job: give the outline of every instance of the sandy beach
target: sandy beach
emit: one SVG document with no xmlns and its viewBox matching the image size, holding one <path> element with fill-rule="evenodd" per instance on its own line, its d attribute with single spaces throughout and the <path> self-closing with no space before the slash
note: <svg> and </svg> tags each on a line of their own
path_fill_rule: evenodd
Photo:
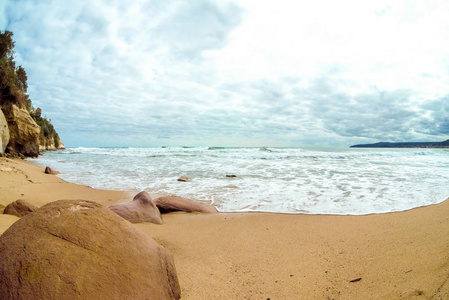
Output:
<svg viewBox="0 0 449 300">
<path fill-rule="evenodd" d="M 300 215 L 265 213 L 221 213 L 217 214 L 175 213 L 163 215 L 164 224 L 141 223 L 134 225 L 163 246 L 173 255 L 182 291 L 182 299 L 449 299 L 449 199 L 440 204 L 418 208 L 405 212 L 360 216 Z M 13 201 L 23 199 L 40 206 L 53 201 L 64 199 L 81 199 L 94 201 L 106 206 L 131 200 L 136 192 L 99 190 L 66 182 L 53 175 L 44 174 L 44 169 L 23 160 L 0 158 L 0 210 Z M 0 234 L 20 218 L 0 214 Z"/>
</svg>

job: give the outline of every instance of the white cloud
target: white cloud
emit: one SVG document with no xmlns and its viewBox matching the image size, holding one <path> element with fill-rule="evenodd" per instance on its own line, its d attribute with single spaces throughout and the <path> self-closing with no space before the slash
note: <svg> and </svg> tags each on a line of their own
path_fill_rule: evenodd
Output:
<svg viewBox="0 0 449 300">
<path fill-rule="evenodd" d="M 225 80 L 232 78 L 237 81 L 258 78 L 276 78 L 283 76 L 314 77 L 327 69 L 337 66 L 345 69 L 344 76 L 356 85 L 366 88 L 367 83 L 382 89 L 408 88 L 418 82 L 425 84 L 420 88 L 428 91 L 436 87 L 448 92 L 447 79 L 447 65 L 440 59 L 448 57 L 449 41 L 447 31 L 449 21 L 447 12 L 439 6 L 428 7 L 424 4 L 414 7 L 411 1 L 398 1 L 388 5 L 381 1 L 295 1 L 276 1 L 264 6 L 258 1 L 245 1 L 248 11 L 247 17 L 242 25 L 232 34 L 232 43 L 222 51 L 214 53 L 220 70 L 224 70 L 228 75 Z M 443 77 L 438 84 L 427 82 L 422 78 L 425 73 Z"/>
<path fill-rule="evenodd" d="M 253 1 L 121 1 L 7 1 L 4 10 L 5 20 L 2 27 L 13 31 L 16 44 L 17 60 L 28 72 L 30 97 L 53 122 L 67 145 L 252 145 L 274 145 L 285 146 L 334 144 L 343 145 L 369 140 L 441 139 L 449 134 L 446 100 L 449 94 L 449 10 L 446 1 L 419 2 L 411 1 Z"/>
</svg>

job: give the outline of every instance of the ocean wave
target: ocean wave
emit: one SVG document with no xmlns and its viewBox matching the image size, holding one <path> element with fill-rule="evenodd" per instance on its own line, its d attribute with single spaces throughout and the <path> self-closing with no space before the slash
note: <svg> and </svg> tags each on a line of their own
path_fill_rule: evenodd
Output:
<svg viewBox="0 0 449 300">
<path fill-rule="evenodd" d="M 231 148 L 221 147 L 208 147 L 207 151 L 208 150 L 222 150 L 229 149 Z"/>
<path fill-rule="evenodd" d="M 133 190 L 147 190 L 157 193 L 174 194 L 206 201 L 213 201 L 220 211 L 265 211 L 289 213 L 302 212 L 308 213 L 363 214 L 402 210 L 443 201 L 449 196 L 449 150 L 406 149 L 395 150 L 361 149 L 329 149 L 271 148 L 243 148 L 207 147 L 190 148 L 174 147 L 156 148 L 70 148 L 64 151 L 46 152 L 34 161 L 44 167 L 48 165 L 61 172 L 60 177 L 67 181 L 104 189 Z M 177 182 L 178 176 L 188 176 L 193 180 L 186 184 Z M 230 179 L 223 174 L 236 174 L 230 189 Z"/>
<path fill-rule="evenodd" d="M 266 147 L 262 147 L 258 149 L 260 150 L 258 151 L 267 152 L 271 152 L 269 153 L 274 152 L 272 150 Z"/>
</svg>

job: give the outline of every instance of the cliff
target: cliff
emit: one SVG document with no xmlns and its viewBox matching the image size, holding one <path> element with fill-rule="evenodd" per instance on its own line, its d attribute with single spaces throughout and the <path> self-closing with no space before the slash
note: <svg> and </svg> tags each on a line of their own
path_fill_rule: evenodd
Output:
<svg viewBox="0 0 449 300">
<path fill-rule="evenodd" d="M 21 66 L 16 67 L 14 59 L 14 44 L 11 31 L 0 32 L 0 155 L 9 154 L 14 156 L 19 155 L 34 157 L 38 156 L 40 150 L 49 150 L 64 149 L 64 145 L 50 121 L 41 116 L 41 108 L 34 109 L 31 101 L 26 93 L 27 89 L 27 76 L 24 68 Z"/>
<path fill-rule="evenodd" d="M 9 133 L 10 138 L 6 148 L 6 152 L 14 155 L 21 154 L 32 157 L 37 157 L 39 153 L 39 140 L 40 128 L 32 118 L 27 110 L 20 108 L 14 104 L 10 103 L 2 106 L 2 110 L 8 125 Z"/>
<path fill-rule="evenodd" d="M 0 149 L 0 155 L 7 154 L 14 155 L 22 155 L 30 157 L 37 157 L 40 151 L 51 150 L 65 149 L 65 147 L 51 123 L 46 119 L 36 115 L 34 111 L 30 112 L 15 101 L 5 101 L 0 98 L 0 134 L 1 138 Z"/>
<path fill-rule="evenodd" d="M 55 138 L 46 139 L 44 143 L 40 143 L 39 145 L 39 149 L 41 153 L 43 151 L 56 150 L 60 150 L 65 149 L 65 146 L 59 137 L 55 137 Z"/>
<path fill-rule="evenodd" d="M 2 155 L 5 151 L 10 139 L 9 132 L 8 124 L 2 110 L 0 108 L 0 155 Z"/>
<path fill-rule="evenodd" d="M 36 108 L 38 109 L 32 110 L 31 115 L 35 122 L 39 125 L 40 129 L 39 140 L 39 149 L 42 151 L 48 150 L 52 150 L 65 149 L 64 145 L 54 127 L 49 120 L 41 116 L 41 108 Z"/>
</svg>

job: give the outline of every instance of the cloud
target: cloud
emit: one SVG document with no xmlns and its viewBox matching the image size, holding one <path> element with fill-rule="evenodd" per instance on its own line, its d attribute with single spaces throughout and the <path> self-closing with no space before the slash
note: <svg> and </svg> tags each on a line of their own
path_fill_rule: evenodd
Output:
<svg viewBox="0 0 449 300">
<path fill-rule="evenodd" d="M 53 122 L 67 146 L 124 146 L 203 145 L 255 146 L 348 145 L 366 141 L 439 140 L 447 137 L 449 125 L 448 117 L 449 75 L 448 4 L 441 2 L 424 3 L 379 1 L 363 4 L 358 1 L 335 1 L 295 2 L 281 0 L 269 3 L 257 1 L 121 1 L 8 1 L 0 11 L 4 15 L 3 28 L 13 31 L 16 44 L 16 59 L 27 71 L 30 97 Z"/>
<path fill-rule="evenodd" d="M 7 17 L 5 9 L 6 9 L 6 2 L 2 1 L 0 4 L 0 28 L 6 28 L 8 24 L 7 23 L 8 18 Z"/>
</svg>

